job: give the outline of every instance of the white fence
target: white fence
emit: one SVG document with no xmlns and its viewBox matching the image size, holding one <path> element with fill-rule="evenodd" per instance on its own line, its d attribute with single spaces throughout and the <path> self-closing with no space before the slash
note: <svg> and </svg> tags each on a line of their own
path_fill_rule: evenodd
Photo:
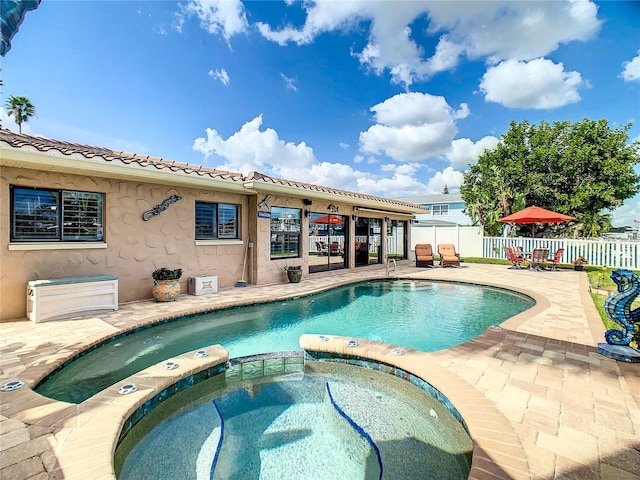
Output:
<svg viewBox="0 0 640 480">
<path fill-rule="evenodd" d="M 437 253 L 437 245 L 444 244 L 454 244 L 458 253 L 462 256 L 473 257 L 483 257 L 483 237 L 482 230 L 478 227 L 466 227 L 461 226 L 441 227 L 430 226 L 428 227 L 420 227 L 414 226 L 411 231 L 411 250 L 415 251 L 415 244 L 429 243 L 433 246 L 434 252 Z"/>
<path fill-rule="evenodd" d="M 640 270 L 640 241 L 604 240 L 596 239 L 592 240 L 531 238 L 521 237 L 510 238 L 498 237 L 485 237 L 483 243 L 483 257 L 490 258 L 505 258 L 504 247 L 509 246 L 521 246 L 524 251 L 530 251 L 534 248 L 548 248 L 551 255 L 559 248 L 565 249 L 560 263 L 570 263 L 579 256 L 585 257 L 589 265 Z"/>
<path fill-rule="evenodd" d="M 530 252 L 534 248 L 548 248 L 551 256 L 559 248 L 565 249 L 560 263 L 570 263 L 579 256 L 585 257 L 591 266 L 602 266 L 640 270 L 640 241 L 628 240 L 599 239 L 589 240 L 516 237 L 484 237 L 479 227 L 469 227 L 454 226 L 450 227 L 417 227 L 412 229 L 412 241 L 411 250 L 415 251 L 415 245 L 419 243 L 431 243 L 437 253 L 437 245 L 450 242 L 456 246 L 456 250 L 462 257 L 505 258 L 504 246 L 521 246 L 523 251 Z"/>
</svg>

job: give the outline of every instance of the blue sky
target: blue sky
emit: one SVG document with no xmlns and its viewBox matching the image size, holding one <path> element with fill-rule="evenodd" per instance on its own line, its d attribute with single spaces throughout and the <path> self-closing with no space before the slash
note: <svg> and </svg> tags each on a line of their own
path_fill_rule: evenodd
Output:
<svg viewBox="0 0 640 480">
<path fill-rule="evenodd" d="M 535 122 L 607 118 L 612 127 L 633 122 L 630 138 L 640 140 L 640 2 L 495 1 L 326 1 L 306 2 L 280 1 L 71 1 L 43 0 L 38 9 L 28 13 L 2 63 L 2 106 L 9 95 L 28 96 L 36 108 L 37 117 L 24 124 L 22 132 L 245 173 L 255 170 L 273 176 L 387 197 L 401 197 L 441 193 L 445 185 L 454 193 L 462 183 L 462 173 L 484 149 L 493 147 L 512 121 Z M 640 218 L 640 195 L 614 212 L 614 225 L 630 225 Z M 17 125 L 1 110 L 2 126 L 17 131 Z"/>
</svg>

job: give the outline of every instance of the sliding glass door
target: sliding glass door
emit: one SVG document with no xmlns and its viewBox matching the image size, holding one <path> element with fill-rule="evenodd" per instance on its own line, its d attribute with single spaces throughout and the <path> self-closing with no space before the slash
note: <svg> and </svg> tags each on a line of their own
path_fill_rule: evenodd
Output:
<svg viewBox="0 0 640 480">
<path fill-rule="evenodd" d="M 357 217 L 355 224 L 355 235 L 354 239 L 355 255 L 355 266 L 361 266 L 380 263 L 384 260 L 381 257 L 381 227 L 382 223 L 381 219 L 362 217 Z"/>
<path fill-rule="evenodd" d="M 309 215 L 309 273 L 346 268 L 347 264 L 345 250 L 345 243 L 348 232 L 348 217 L 342 215 L 319 213 L 311 213 Z"/>
</svg>

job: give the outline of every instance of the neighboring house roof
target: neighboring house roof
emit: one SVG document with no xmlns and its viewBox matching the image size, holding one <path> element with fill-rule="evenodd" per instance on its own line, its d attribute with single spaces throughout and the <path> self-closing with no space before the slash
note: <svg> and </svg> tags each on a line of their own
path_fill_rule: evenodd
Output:
<svg viewBox="0 0 640 480">
<path fill-rule="evenodd" d="M 408 202 L 425 205 L 440 204 L 461 203 L 465 203 L 460 193 L 450 193 L 448 194 L 439 194 L 419 196 L 409 197 L 404 197 L 400 199 Z"/>
<path fill-rule="evenodd" d="M 444 221 L 437 219 L 430 218 L 428 219 L 423 219 L 419 220 L 413 224 L 413 228 L 419 227 L 442 226 L 452 226 L 459 225 L 455 222 Z"/>
<path fill-rule="evenodd" d="M 428 209 L 413 203 L 396 199 L 391 199 L 299 182 L 275 178 L 254 171 L 248 175 L 191 164 L 97 147 L 16 133 L 2 128 L 0 132 L 0 165 L 26 168 L 39 169 L 120 179 L 141 180 L 165 184 L 206 187 L 246 194 L 255 194 L 259 192 L 279 193 L 285 195 L 339 201 L 354 205 L 411 214 L 418 213 L 428 213 Z M 52 157 L 56 159 L 55 163 L 51 162 Z"/>
</svg>

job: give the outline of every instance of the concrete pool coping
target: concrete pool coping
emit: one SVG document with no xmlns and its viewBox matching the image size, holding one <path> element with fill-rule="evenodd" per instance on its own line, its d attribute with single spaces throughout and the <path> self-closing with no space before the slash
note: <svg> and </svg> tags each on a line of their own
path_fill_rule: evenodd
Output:
<svg viewBox="0 0 640 480">
<path fill-rule="evenodd" d="M 467 410 L 464 421 L 484 429 L 488 410 L 497 411 L 503 428 L 496 429 L 497 439 L 483 450 L 482 462 L 471 478 L 639 478 L 640 450 L 639 366 L 621 364 L 596 354 L 596 344 L 602 341 L 604 329 L 587 294 L 586 274 L 572 271 L 536 272 L 509 270 L 505 266 L 466 264 L 461 268 L 416 269 L 409 262 L 400 262 L 392 276 L 488 284 L 517 290 L 536 298 L 538 305 L 502 324 L 503 330 L 488 330 L 478 339 L 453 348 L 428 354 L 435 371 L 445 372 L 454 394 L 446 394 L 457 408 L 472 394 L 487 407 Z M 384 268 L 366 268 L 353 272 L 307 275 L 300 284 L 286 284 L 230 289 L 211 296 L 197 297 L 182 295 L 175 303 L 157 304 L 150 301 L 124 305 L 115 313 L 34 325 L 25 320 L 0 324 L 2 383 L 19 378 L 30 387 L 75 353 L 119 332 L 166 318 L 225 307 L 295 297 L 356 281 L 384 277 Z M 0 476 L 18 480 L 24 478 L 114 478 L 100 466 L 110 459 L 103 444 L 100 428 L 113 432 L 113 421 L 80 435 L 82 421 L 97 410 L 46 399 L 26 388 L 13 392 L 2 392 L 0 408 L 1 444 Z M 456 384 L 464 393 L 454 393 Z"/>
</svg>

